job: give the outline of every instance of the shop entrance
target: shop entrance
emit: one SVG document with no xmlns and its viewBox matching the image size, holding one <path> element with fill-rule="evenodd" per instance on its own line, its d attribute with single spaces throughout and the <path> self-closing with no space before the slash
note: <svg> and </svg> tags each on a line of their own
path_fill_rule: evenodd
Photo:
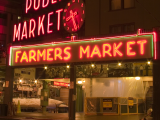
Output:
<svg viewBox="0 0 160 120">
<path fill-rule="evenodd" d="M 36 80 L 40 80 L 37 82 L 43 82 L 43 86 L 47 89 L 47 85 L 52 84 L 54 89 L 53 91 L 57 91 L 55 87 L 59 85 L 61 88 L 60 94 L 65 93 L 67 88 L 61 85 L 67 84 L 65 79 L 62 83 L 59 81 L 55 81 L 55 79 L 70 78 L 69 101 L 70 105 L 69 114 L 69 119 L 75 119 L 75 106 L 77 101 L 77 110 L 78 112 L 82 111 L 86 114 L 97 114 L 117 115 L 126 114 L 140 114 L 146 112 L 146 94 L 148 90 L 152 85 L 153 81 L 152 68 L 152 60 L 158 58 L 157 54 L 156 39 L 156 33 L 143 33 L 139 30 L 136 34 L 132 35 L 120 36 L 116 37 L 102 38 L 83 40 L 74 41 L 63 43 L 65 42 L 60 43 L 58 42 L 34 45 L 20 46 L 12 46 L 10 50 L 10 57 L 9 64 L 11 67 L 22 66 L 49 65 L 49 64 L 58 65 L 71 64 L 70 70 L 65 66 L 56 67 L 48 66 L 41 68 L 36 68 L 36 75 L 35 79 L 28 79 L 27 81 L 31 80 L 31 84 L 35 84 Z M 40 100 L 46 100 L 46 96 L 48 95 L 48 100 L 50 95 L 45 93 L 48 91 L 43 90 L 43 97 L 41 94 Z M 5 99 L 6 102 L 9 95 L 10 89 L 6 87 L 7 93 Z M 18 82 L 22 82 L 21 78 L 16 80 L 19 80 L 14 84 L 20 84 Z M 57 97 L 57 92 L 54 92 L 53 97 Z M 57 85 L 54 85 L 53 84 L 52 81 L 57 82 Z M 47 106 L 47 104 L 45 101 L 43 106 Z M 12 83 L 12 78 L 9 78 L 10 82 Z M 63 99 L 63 103 L 67 100 Z M 152 99 L 152 93 L 151 95 L 151 101 Z M 26 74 L 27 72 L 21 73 Z M 77 89 L 77 95 L 76 92 L 76 87 Z"/>
<path fill-rule="evenodd" d="M 82 112 L 82 111 L 87 115 L 95 115 L 99 114 L 108 115 L 127 115 L 136 114 L 138 115 L 147 113 L 148 109 L 152 108 L 153 102 L 153 85 L 152 62 L 150 61 L 142 61 L 140 62 L 130 62 L 102 64 L 94 64 L 82 65 L 76 66 L 77 70 L 76 73 L 77 80 L 76 78 L 77 90 L 76 111 L 78 112 Z"/>
<path fill-rule="evenodd" d="M 45 111 L 49 113 L 68 113 L 69 94 L 69 90 L 70 80 L 68 77 L 69 76 L 69 72 L 68 68 L 61 66 L 57 67 L 49 66 L 42 68 L 15 68 L 14 71 L 13 93 L 13 103 L 14 101 L 17 106 L 20 102 L 21 111 L 24 112 L 43 112 Z"/>
</svg>

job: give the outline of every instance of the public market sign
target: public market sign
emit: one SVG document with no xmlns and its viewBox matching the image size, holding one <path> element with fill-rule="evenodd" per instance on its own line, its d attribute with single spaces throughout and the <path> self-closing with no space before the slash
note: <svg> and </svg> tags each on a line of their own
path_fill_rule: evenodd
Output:
<svg viewBox="0 0 160 120">
<path fill-rule="evenodd" d="M 152 58 L 154 53 L 153 48 L 154 44 L 153 40 L 154 36 L 153 34 L 144 34 L 140 35 L 135 35 L 116 37 L 108 38 L 94 39 L 86 40 L 82 40 L 71 42 L 51 43 L 41 44 L 22 46 L 12 46 L 10 49 L 10 63 L 9 61 L 10 66 L 20 66 L 33 65 L 54 64 L 61 63 L 82 62 L 104 61 L 122 60 L 137 59 L 145 59 Z"/>
<path fill-rule="evenodd" d="M 26 14 L 34 12 L 45 9 L 49 6 L 57 10 L 53 10 L 49 11 L 51 9 L 47 9 L 48 13 L 37 16 L 36 12 L 35 14 L 36 18 L 32 18 L 23 22 L 19 23 L 14 25 L 13 36 L 13 42 L 26 40 L 41 36 L 51 34 L 55 34 L 59 31 L 61 30 L 61 26 L 64 27 L 67 32 L 73 33 L 79 31 L 82 26 L 84 22 L 85 12 L 85 6 L 83 0 L 69 0 L 71 1 L 67 3 L 65 8 L 62 7 L 63 5 L 59 3 L 65 2 L 67 1 L 59 0 L 26 0 L 26 4 L 25 11 Z"/>
</svg>

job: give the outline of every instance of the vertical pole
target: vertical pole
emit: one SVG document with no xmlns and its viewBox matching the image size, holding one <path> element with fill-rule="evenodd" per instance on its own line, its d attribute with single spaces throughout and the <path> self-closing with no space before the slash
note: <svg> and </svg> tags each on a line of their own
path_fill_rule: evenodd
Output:
<svg viewBox="0 0 160 120">
<path fill-rule="evenodd" d="M 160 71 L 159 73 L 160 67 L 160 60 L 154 60 L 153 65 L 153 120 L 160 120 L 160 116 L 159 112 L 160 106 L 160 96 L 159 98 L 160 92 Z"/>
<path fill-rule="evenodd" d="M 160 120 L 160 116 L 159 112 L 160 106 L 160 96 L 159 98 L 160 92 L 160 71 L 159 73 L 160 67 L 160 53 L 159 55 L 160 49 L 160 41 L 159 37 L 160 38 L 158 34 L 157 33 L 156 40 L 157 38 L 156 42 L 155 40 L 156 44 L 154 43 L 155 44 L 154 49 L 154 50 L 158 51 L 155 53 L 157 53 L 156 56 L 157 56 L 156 60 L 153 60 L 153 120 Z M 155 32 L 157 31 L 155 30 L 154 30 Z"/>
<path fill-rule="evenodd" d="M 8 44 L 7 48 L 6 52 L 7 50 L 6 55 L 7 53 L 6 58 L 6 68 L 5 83 L 4 94 L 4 98 L 3 103 L 5 104 L 9 104 L 7 103 L 12 102 L 13 94 L 13 87 L 14 73 L 14 68 L 10 67 L 9 64 L 9 51 L 8 53 L 9 49 L 9 45 Z M 8 43 L 7 41 L 6 43 Z"/>
<path fill-rule="evenodd" d="M 6 66 L 6 74 L 5 81 L 4 96 L 4 101 L 3 99 L 4 102 L 2 103 L 7 104 L 10 102 L 12 102 L 13 94 L 13 82 L 14 74 L 13 76 L 14 69 L 8 66 Z"/>
<path fill-rule="evenodd" d="M 90 97 L 92 97 L 92 76 L 90 79 Z"/>
<path fill-rule="evenodd" d="M 48 84 L 44 79 L 43 84 L 43 89 L 41 91 L 41 100 L 42 112 L 45 113 L 46 113 L 46 106 L 48 106 L 48 102 L 49 98 L 48 100 L 49 94 Z"/>
<path fill-rule="evenodd" d="M 91 66 L 91 71 L 90 84 L 90 97 L 92 97 L 92 68 Z"/>
<path fill-rule="evenodd" d="M 69 98 L 69 120 L 75 120 L 75 109 L 76 95 L 76 66 L 73 64 L 71 64 L 70 67 L 70 83 Z"/>
</svg>

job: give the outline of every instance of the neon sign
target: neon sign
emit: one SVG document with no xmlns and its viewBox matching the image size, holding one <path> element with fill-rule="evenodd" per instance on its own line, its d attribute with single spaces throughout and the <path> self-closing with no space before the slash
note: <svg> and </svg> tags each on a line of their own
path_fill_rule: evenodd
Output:
<svg viewBox="0 0 160 120">
<path fill-rule="evenodd" d="M 10 65 L 13 66 L 29 65 L 42 64 L 51 64 L 71 62 L 78 62 L 103 61 L 118 60 L 137 59 L 152 58 L 153 56 L 153 34 L 149 34 L 145 35 L 140 35 L 138 36 L 134 35 L 126 37 L 110 38 L 102 38 L 95 40 L 87 40 L 70 42 L 58 43 L 52 43 L 36 45 L 20 46 L 11 47 L 10 50 L 10 61 Z"/>
<path fill-rule="evenodd" d="M 69 83 L 59 82 L 54 81 L 54 86 L 59 86 L 68 87 L 69 85 Z"/>
<path fill-rule="evenodd" d="M 26 0 L 26 5 L 25 12 L 27 13 L 32 9 L 34 9 L 36 11 L 42 7 L 42 8 L 46 8 L 49 4 L 54 4 L 58 2 L 61 2 L 61 0 L 41 0 L 43 1 L 39 0 Z"/>
<path fill-rule="evenodd" d="M 14 25 L 13 36 L 13 42 L 17 41 L 21 41 L 29 39 L 48 34 L 51 34 L 60 31 L 62 27 L 60 26 L 63 26 L 66 31 L 73 33 L 73 32 L 77 32 L 82 26 L 84 22 L 84 18 L 85 14 L 84 4 L 82 0 L 73 0 L 75 1 L 70 0 L 72 1 L 66 4 L 67 7 L 63 9 L 61 6 L 58 10 L 56 6 L 56 10 L 50 11 L 47 13 L 39 16 L 35 18 L 31 18 L 30 20 L 19 23 Z M 27 13 L 31 12 L 31 10 L 37 11 L 38 10 L 41 8 L 43 9 L 50 5 L 56 4 L 57 3 L 62 1 L 60 0 L 26 0 L 26 5 L 25 12 Z M 68 15 L 70 12 L 70 18 Z M 63 16 L 63 20 L 62 18 Z"/>
<path fill-rule="evenodd" d="M 37 20 L 33 19 L 33 18 L 28 21 L 30 22 L 24 21 L 23 23 L 19 23 L 17 26 L 15 23 L 14 27 L 13 40 L 14 43 L 16 40 L 20 41 L 25 40 L 23 39 L 34 38 L 35 36 L 39 36 L 41 35 L 53 33 L 53 30 L 50 28 L 56 23 L 53 23 L 51 20 L 51 16 L 52 18 L 54 13 L 53 11 L 51 12 L 46 15 L 39 16 Z M 61 30 L 60 29 L 60 20 L 61 20 L 60 16 L 63 9 L 61 9 L 54 12 L 57 14 L 57 20 L 58 18 L 57 25 L 57 31 Z M 44 22 L 47 18 L 48 23 L 47 21 L 47 25 L 46 27 L 48 28 L 45 28 L 45 22 Z"/>
</svg>

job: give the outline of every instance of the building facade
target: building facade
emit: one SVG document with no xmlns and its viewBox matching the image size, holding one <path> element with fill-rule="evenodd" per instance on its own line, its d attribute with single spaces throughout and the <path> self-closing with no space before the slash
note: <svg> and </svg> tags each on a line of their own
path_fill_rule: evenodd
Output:
<svg viewBox="0 0 160 120">
<path fill-rule="evenodd" d="M 159 1 L 157 0 L 153 1 L 149 1 L 141 0 L 142 1 L 136 0 L 96 0 L 91 2 L 88 0 L 86 0 L 86 17 L 86 24 L 85 31 L 86 29 L 85 35 L 88 36 L 100 36 L 98 35 L 106 36 L 121 35 L 125 34 L 134 33 L 138 30 L 137 29 L 141 28 L 148 31 L 152 31 L 154 27 L 155 28 L 159 28 L 159 22 L 160 18 L 157 14 L 157 11 L 159 11 Z"/>
<path fill-rule="evenodd" d="M 6 70 L 6 64 L 7 50 L 8 50 L 7 48 L 11 42 L 12 37 L 13 27 L 14 23 L 19 19 L 17 19 L 19 12 L 18 14 L 17 8 L 17 4 L 20 4 L 15 1 L 5 1 L 1 0 L 0 3 L 0 103 L 3 103 L 4 91 L 4 84 L 3 84 L 5 80 Z"/>
<path fill-rule="evenodd" d="M 160 9 L 158 0 L 153 1 L 125 0 L 70 0 L 65 1 L 61 0 L 45 0 L 38 2 L 41 0 L 26 0 L 21 3 L 21 13 L 16 12 L 12 22 L 8 20 L 7 25 L 7 37 L 6 44 L 12 44 L 10 47 L 6 46 L 9 50 L 7 57 L 6 77 L 4 99 L 4 103 L 21 101 L 22 107 L 26 108 L 27 101 L 39 101 L 33 105 L 36 105 L 35 109 L 43 108 L 43 112 L 50 108 L 46 107 L 49 106 L 55 111 L 54 101 L 55 99 L 65 104 L 66 112 L 69 108 L 69 119 L 75 119 L 75 111 L 87 114 L 113 114 L 117 115 L 126 114 L 138 114 L 145 113 L 148 108 L 157 103 L 158 99 L 156 96 L 158 88 L 158 84 L 154 87 L 153 87 L 156 82 L 157 84 L 158 76 L 157 70 L 159 65 L 158 47 L 159 25 L 160 18 L 156 12 Z M 156 120 L 158 120 L 157 108 L 153 107 L 155 111 L 154 115 Z M 9 19 L 12 18 L 8 12 Z M 9 72 L 11 76 L 7 76 Z"/>
</svg>

